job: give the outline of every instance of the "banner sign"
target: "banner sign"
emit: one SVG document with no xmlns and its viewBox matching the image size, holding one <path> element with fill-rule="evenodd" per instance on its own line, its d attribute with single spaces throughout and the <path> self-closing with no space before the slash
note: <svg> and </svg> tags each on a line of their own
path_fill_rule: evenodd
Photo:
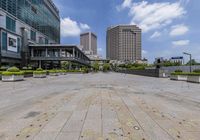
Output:
<svg viewBox="0 0 200 140">
<path fill-rule="evenodd" d="M 7 49 L 8 51 L 17 52 L 18 48 L 17 50 L 17 37 L 12 35 L 8 34 L 8 39 L 7 37 L 8 43 L 8 48 Z"/>
<path fill-rule="evenodd" d="M 183 57 L 181 56 L 179 57 L 173 57 L 170 59 L 183 59 Z"/>
</svg>

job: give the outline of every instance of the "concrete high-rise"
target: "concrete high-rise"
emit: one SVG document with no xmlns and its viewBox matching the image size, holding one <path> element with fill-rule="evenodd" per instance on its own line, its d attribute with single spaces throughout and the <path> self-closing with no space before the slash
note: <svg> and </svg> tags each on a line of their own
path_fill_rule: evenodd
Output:
<svg viewBox="0 0 200 140">
<path fill-rule="evenodd" d="M 97 37 L 94 33 L 90 32 L 85 32 L 87 33 L 82 33 L 80 36 L 80 44 L 83 48 L 81 49 L 88 55 L 97 55 Z"/>
<path fill-rule="evenodd" d="M 122 61 L 127 62 L 134 62 L 138 60 L 141 60 L 141 29 L 135 25 L 120 25 L 116 26 L 113 26 L 108 28 L 107 31 L 107 38 L 106 36 L 107 42 L 107 52 L 106 50 L 107 59 L 114 60 Z"/>
</svg>

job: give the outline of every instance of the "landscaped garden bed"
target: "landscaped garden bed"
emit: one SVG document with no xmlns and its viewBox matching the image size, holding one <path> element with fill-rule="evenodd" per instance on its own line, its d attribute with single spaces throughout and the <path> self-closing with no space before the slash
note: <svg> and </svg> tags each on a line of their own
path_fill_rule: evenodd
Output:
<svg viewBox="0 0 200 140">
<path fill-rule="evenodd" d="M 35 70 L 23 70 L 24 74 L 24 77 L 27 77 L 25 78 L 29 77 L 33 77 L 33 71 Z"/>
<path fill-rule="evenodd" d="M 33 72 L 33 77 L 36 78 L 46 78 L 46 74 L 47 72 L 40 68 L 37 69 L 37 70 Z"/>
<path fill-rule="evenodd" d="M 8 71 L 2 72 L 2 81 L 5 82 L 21 81 L 24 79 L 24 72 L 20 71 L 19 69 L 15 67 L 12 67 L 7 70 Z"/>
<path fill-rule="evenodd" d="M 200 83 L 200 74 L 199 76 L 189 75 L 188 76 L 187 81 L 190 82 L 196 83 Z"/>
<path fill-rule="evenodd" d="M 196 83 L 200 83 L 200 72 L 194 72 L 189 74 L 188 73 L 187 81 L 190 82 Z"/>
<path fill-rule="evenodd" d="M 59 76 L 59 74 L 57 70 L 49 70 L 48 72 L 50 76 Z"/>
<path fill-rule="evenodd" d="M 179 71 L 176 71 L 172 73 L 171 74 L 170 79 L 173 80 L 184 81 L 196 83 L 200 83 L 200 70 L 195 70 L 191 73 Z"/>
<path fill-rule="evenodd" d="M 71 74 L 75 74 L 79 73 L 79 74 L 83 73 L 83 70 L 66 70 L 66 73 Z"/>
<path fill-rule="evenodd" d="M 188 73 L 172 73 L 170 77 L 171 80 L 183 81 L 187 81 Z"/>
<path fill-rule="evenodd" d="M 59 74 L 60 75 L 66 75 L 66 70 L 57 70 L 57 71 Z"/>
</svg>

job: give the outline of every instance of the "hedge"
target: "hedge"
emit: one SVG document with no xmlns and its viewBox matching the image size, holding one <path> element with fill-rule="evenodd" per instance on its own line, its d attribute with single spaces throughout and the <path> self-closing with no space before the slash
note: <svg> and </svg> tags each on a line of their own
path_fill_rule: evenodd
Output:
<svg viewBox="0 0 200 140">
<path fill-rule="evenodd" d="M 24 72 L 19 70 L 17 67 L 10 67 L 12 68 L 8 68 L 8 70 L 4 72 L 2 72 L 2 75 L 5 76 L 20 75 L 24 75 Z"/>
<path fill-rule="evenodd" d="M 11 67 L 6 70 L 9 72 L 20 72 L 19 68 L 15 67 Z"/>
<path fill-rule="evenodd" d="M 84 72 L 81 70 L 66 70 L 66 72 Z"/>
<path fill-rule="evenodd" d="M 134 66 L 128 69 L 131 70 L 145 70 L 145 67 L 144 66 L 140 66 L 136 67 Z"/>
<path fill-rule="evenodd" d="M 42 74 L 46 74 L 48 72 L 44 71 L 34 71 L 33 74 L 38 75 Z"/>
<path fill-rule="evenodd" d="M 2 72 L 2 75 L 5 76 L 19 75 L 24 75 L 24 72 L 21 71 L 17 72 L 13 72 L 5 71 L 7 72 Z"/>
<path fill-rule="evenodd" d="M 170 74 L 173 75 L 182 75 L 195 76 L 200 76 L 200 73 L 194 73 L 193 71 L 193 73 L 179 72 L 174 72 Z"/>
<path fill-rule="evenodd" d="M 23 70 L 24 74 L 26 75 L 33 74 L 33 70 Z"/>
<path fill-rule="evenodd" d="M 50 70 L 47 72 L 52 73 L 58 73 L 58 71 L 56 70 Z"/>
</svg>

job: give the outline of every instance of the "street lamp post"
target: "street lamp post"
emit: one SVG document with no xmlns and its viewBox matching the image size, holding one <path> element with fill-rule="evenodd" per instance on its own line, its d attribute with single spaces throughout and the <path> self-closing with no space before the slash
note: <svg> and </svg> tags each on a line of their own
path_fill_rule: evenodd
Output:
<svg viewBox="0 0 200 140">
<path fill-rule="evenodd" d="M 190 58 L 190 74 L 192 71 L 192 54 L 185 52 L 183 52 L 183 54 L 188 55 Z"/>
</svg>

